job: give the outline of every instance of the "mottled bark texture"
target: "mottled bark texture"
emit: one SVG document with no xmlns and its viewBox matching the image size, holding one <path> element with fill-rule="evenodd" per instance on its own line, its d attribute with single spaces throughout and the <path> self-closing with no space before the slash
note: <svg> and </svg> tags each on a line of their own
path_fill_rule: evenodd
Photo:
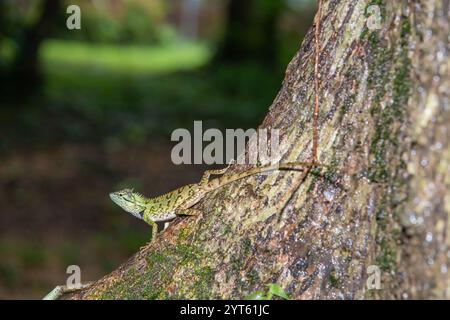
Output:
<svg viewBox="0 0 450 320">
<path fill-rule="evenodd" d="M 204 214 L 197 218 L 179 218 L 153 243 L 145 247 L 129 261 L 99 281 L 91 288 L 72 297 L 88 299 L 243 298 L 270 283 L 277 283 L 294 299 L 448 298 L 450 285 L 448 269 L 450 220 L 450 148 L 449 139 L 450 109 L 449 0 L 398 1 L 330 0 L 323 3 L 320 64 L 321 78 L 319 127 L 320 131 L 319 160 L 331 167 L 323 170 L 324 175 L 284 172 L 248 178 L 212 193 L 198 207 Z M 280 129 L 285 161 L 311 159 L 314 63 L 314 27 L 312 27 L 297 54 L 288 67 L 283 85 L 261 127 Z M 367 29 L 367 6 L 379 5 L 383 17 L 380 31 Z M 377 265 L 381 271 L 381 288 L 369 290 L 367 284 L 369 265 Z M 232 171 L 245 170 L 235 166 Z"/>
</svg>

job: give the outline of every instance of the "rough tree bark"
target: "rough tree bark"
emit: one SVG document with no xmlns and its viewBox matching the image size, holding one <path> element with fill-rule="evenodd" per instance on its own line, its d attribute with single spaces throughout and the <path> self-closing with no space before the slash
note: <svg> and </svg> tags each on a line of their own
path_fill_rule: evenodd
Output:
<svg viewBox="0 0 450 320">
<path fill-rule="evenodd" d="M 77 299 L 114 298 L 160 299 L 171 298 L 242 298 L 270 283 L 278 283 L 294 299 L 427 298 L 448 298 L 450 285 L 448 269 L 450 237 L 450 178 L 448 174 L 450 161 L 450 70 L 449 38 L 450 24 L 448 0 L 373 1 L 363 0 L 330 0 L 323 3 L 320 67 L 321 72 L 319 161 L 332 167 L 325 170 L 325 177 L 288 172 L 245 179 L 215 192 L 198 206 L 204 213 L 198 218 L 179 218 L 153 243 L 146 246 L 126 263 L 88 289 L 71 296 Z M 310 159 L 312 142 L 314 32 L 312 28 L 288 68 L 283 85 L 261 127 L 280 129 L 285 161 Z M 366 8 L 373 4 L 379 5 L 383 18 L 380 30 L 368 31 Z M 381 290 L 369 290 L 366 285 L 370 264 L 381 268 Z"/>
</svg>

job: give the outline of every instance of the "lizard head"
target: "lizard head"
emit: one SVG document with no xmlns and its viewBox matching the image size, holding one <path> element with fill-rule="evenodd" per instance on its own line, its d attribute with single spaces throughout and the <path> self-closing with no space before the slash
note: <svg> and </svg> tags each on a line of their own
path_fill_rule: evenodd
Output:
<svg viewBox="0 0 450 320">
<path fill-rule="evenodd" d="M 119 191 L 115 192 L 109 194 L 112 201 L 126 211 L 130 213 L 137 218 L 142 219 L 142 214 L 145 209 L 145 200 L 143 196 L 138 193 L 134 192 L 133 189 L 124 189 Z"/>
</svg>

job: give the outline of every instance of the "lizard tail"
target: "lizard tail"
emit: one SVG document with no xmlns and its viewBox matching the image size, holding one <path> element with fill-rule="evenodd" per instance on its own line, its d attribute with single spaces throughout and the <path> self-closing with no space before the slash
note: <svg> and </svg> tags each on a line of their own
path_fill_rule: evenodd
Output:
<svg viewBox="0 0 450 320">
<path fill-rule="evenodd" d="M 311 163 L 303 162 L 290 162 L 288 163 L 281 163 L 252 168 L 241 173 L 229 175 L 225 175 L 218 178 L 212 180 L 206 185 L 206 189 L 213 190 L 236 181 L 247 177 L 253 175 L 266 172 L 286 170 L 295 171 L 308 171 L 317 165 Z"/>
</svg>

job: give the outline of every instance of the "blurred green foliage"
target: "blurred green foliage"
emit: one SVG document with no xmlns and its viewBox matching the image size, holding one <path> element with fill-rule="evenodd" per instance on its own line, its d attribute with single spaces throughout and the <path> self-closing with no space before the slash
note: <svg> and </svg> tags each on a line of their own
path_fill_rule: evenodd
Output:
<svg viewBox="0 0 450 320">
<path fill-rule="evenodd" d="M 201 43 L 181 42 L 175 45 L 145 46 L 134 45 L 122 46 L 103 44 L 92 44 L 81 42 L 53 40 L 49 40 L 42 45 L 41 52 L 42 62 L 46 70 L 51 74 L 57 69 L 59 74 L 70 73 L 72 67 L 79 68 L 93 68 L 100 71 L 105 70 L 112 72 L 118 72 L 118 76 L 125 74 L 151 74 L 166 73 L 183 70 L 191 70 L 203 65 L 208 60 L 210 53 L 209 48 Z"/>
<path fill-rule="evenodd" d="M 37 145 L 61 141 L 74 141 L 138 143 L 154 135 L 168 136 L 175 128 L 182 127 L 190 128 L 194 120 L 204 120 L 207 126 L 223 127 L 250 127 L 262 116 L 274 97 L 282 79 L 282 73 L 275 73 L 251 64 L 241 65 L 221 65 L 214 68 L 197 69 L 207 64 L 212 51 L 203 44 L 184 42 L 176 46 L 148 47 L 144 46 L 120 47 L 73 42 L 52 41 L 42 44 L 41 53 L 45 78 L 44 92 L 32 97 L 33 101 L 25 114 L 14 114 L 14 124 L 7 115 L 9 107 L 0 111 L 6 121 L 3 125 L 5 134 L 0 137 L 0 146 L 3 150 L 25 144 Z"/>
<path fill-rule="evenodd" d="M 68 32 L 67 30 L 61 29 L 57 36 L 68 39 L 98 43 L 131 44 L 158 44 L 164 42 L 170 42 L 176 39 L 175 34 L 166 32 L 171 27 L 164 22 L 164 17 L 166 14 L 166 6 L 164 1 L 160 0 L 153 0 L 149 1 L 121 1 L 119 9 L 113 6 L 103 5 L 82 1 L 79 3 L 82 13 L 82 28 L 76 32 Z M 168 38 L 169 34 L 173 38 Z"/>
<path fill-rule="evenodd" d="M 43 265 L 46 259 L 46 256 L 45 258 L 46 253 L 45 248 L 35 245 L 30 244 L 23 247 L 20 253 L 22 263 L 25 268 L 32 268 L 39 267 Z"/>
</svg>

